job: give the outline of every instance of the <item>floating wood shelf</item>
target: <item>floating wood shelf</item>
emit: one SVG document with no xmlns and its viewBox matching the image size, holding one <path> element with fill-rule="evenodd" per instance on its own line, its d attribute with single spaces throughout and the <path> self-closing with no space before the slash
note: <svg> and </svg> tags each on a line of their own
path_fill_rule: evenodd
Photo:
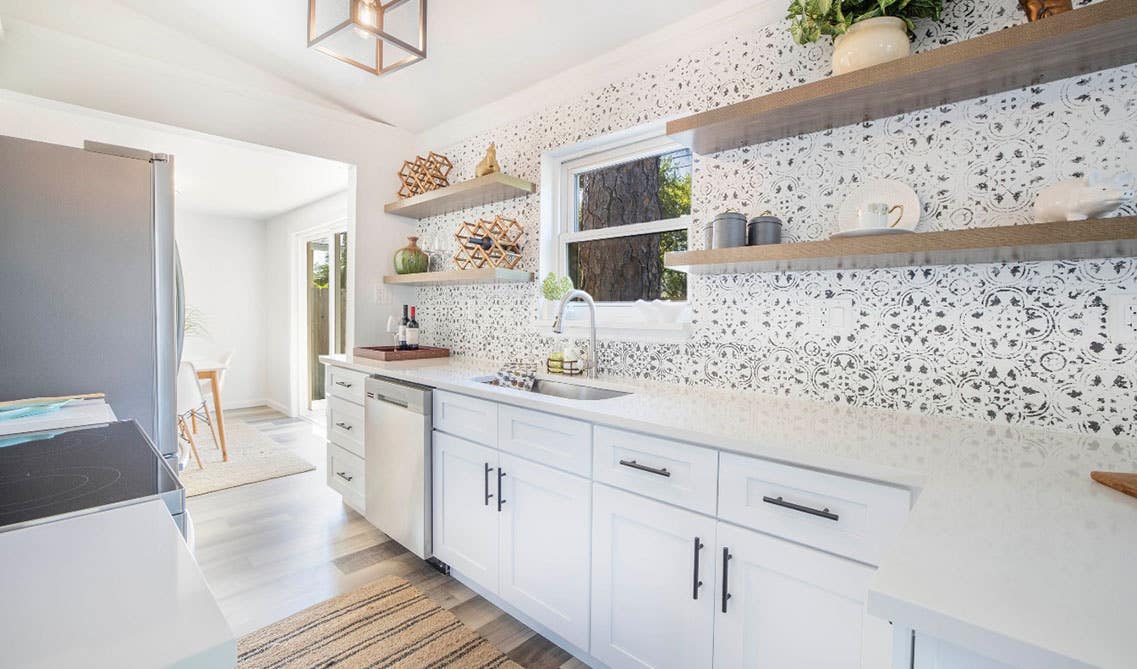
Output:
<svg viewBox="0 0 1137 669">
<path fill-rule="evenodd" d="M 533 280 L 533 274 L 527 271 L 498 268 L 479 269 L 432 272 L 398 275 L 389 275 L 384 277 L 384 283 L 411 286 L 425 286 L 455 284 L 529 282 Z"/>
<path fill-rule="evenodd" d="M 912 56 L 671 121 L 666 133 L 704 154 L 845 126 L 1020 88 L 1137 62 L 1137 0 L 1105 0 L 1090 6 L 927 51 Z"/>
<path fill-rule="evenodd" d="M 537 187 L 534 183 L 502 173 L 494 173 L 425 193 L 386 204 L 383 210 L 387 213 L 419 219 L 515 198 L 534 193 Z"/>
<path fill-rule="evenodd" d="M 858 269 L 872 268 L 1100 258 L 1137 256 L 1137 217 L 1118 217 L 1091 221 L 1046 223 L 896 235 L 881 235 L 820 241 L 666 253 L 665 267 L 694 274 L 715 274 L 807 270 Z"/>
</svg>

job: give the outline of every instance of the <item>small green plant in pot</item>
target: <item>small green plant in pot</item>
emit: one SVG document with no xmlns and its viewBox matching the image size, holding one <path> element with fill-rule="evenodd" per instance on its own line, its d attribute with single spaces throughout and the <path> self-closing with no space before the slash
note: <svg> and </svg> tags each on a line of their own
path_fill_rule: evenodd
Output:
<svg viewBox="0 0 1137 669">
<path fill-rule="evenodd" d="M 545 319 L 551 319 L 555 317 L 554 311 L 560 300 L 574 288 L 571 278 L 567 276 L 558 276 L 556 273 L 550 272 L 541 284 L 542 295 L 544 299 L 542 306 L 542 317 Z"/>
<path fill-rule="evenodd" d="M 914 21 L 918 19 L 940 20 L 944 0 L 793 0 L 788 9 L 787 17 L 790 21 L 790 32 L 799 45 L 818 41 L 826 34 L 834 39 L 833 71 L 837 75 L 904 57 L 910 54 L 910 38 L 915 30 Z"/>
</svg>

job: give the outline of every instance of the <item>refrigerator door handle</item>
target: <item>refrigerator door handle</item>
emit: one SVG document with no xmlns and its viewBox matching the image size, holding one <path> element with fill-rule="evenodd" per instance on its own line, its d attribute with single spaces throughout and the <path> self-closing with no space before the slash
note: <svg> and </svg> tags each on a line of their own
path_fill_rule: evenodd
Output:
<svg viewBox="0 0 1137 669">
<path fill-rule="evenodd" d="M 174 249 L 175 253 L 176 329 L 176 335 L 177 339 L 176 348 L 176 362 L 179 367 L 181 363 L 184 348 L 185 330 L 185 298 L 184 281 L 179 249 L 175 241 Z"/>
</svg>

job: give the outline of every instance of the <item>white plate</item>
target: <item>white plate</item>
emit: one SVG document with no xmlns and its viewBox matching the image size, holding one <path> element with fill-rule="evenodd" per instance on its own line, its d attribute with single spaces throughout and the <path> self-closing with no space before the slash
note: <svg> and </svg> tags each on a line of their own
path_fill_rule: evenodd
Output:
<svg viewBox="0 0 1137 669">
<path fill-rule="evenodd" d="M 858 210 L 862 205 L 875 202 L 886 203 L 889 207 L 902 204 L 903 214 L 899 222 L 890 230 L 897 231 L 914 231 L 920 219 L 921 209 L 918 197 L 911 187 L 899 181 L 883 179 L 869 179 L 852 192 L 841 205 L 838 214 L 838 234 L 846 236 L 851 232 L 862 232 L 858 225 Z M 869 234 L 881 232 L 876 229 L 864 231 Z"/>
<path fill-rule="evenodd" d="M 877 229 L 854 229 L 837 232 L 830 235 L 831 239 L 850 237 L 872 236 L 906 234 L 915 234 L 913 230 L 894 228 L 879 228 Z"/>
</svg>

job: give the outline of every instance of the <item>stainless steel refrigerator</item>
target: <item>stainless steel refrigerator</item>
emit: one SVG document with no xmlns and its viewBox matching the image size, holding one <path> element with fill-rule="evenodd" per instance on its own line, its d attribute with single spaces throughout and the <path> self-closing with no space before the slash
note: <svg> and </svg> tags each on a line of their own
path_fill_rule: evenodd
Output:
<svg viewBox="0 0 1137 669">
<path fill-rule="evenodd" d="M 103 391 L 119 420 L 135 419 L 176 471 L 175 384 L 184 314 L 174 236 L 173 162 L 170 156 L 88 142 L 83 149 L 0 136 L 0 400 Z"/>
</svg>

